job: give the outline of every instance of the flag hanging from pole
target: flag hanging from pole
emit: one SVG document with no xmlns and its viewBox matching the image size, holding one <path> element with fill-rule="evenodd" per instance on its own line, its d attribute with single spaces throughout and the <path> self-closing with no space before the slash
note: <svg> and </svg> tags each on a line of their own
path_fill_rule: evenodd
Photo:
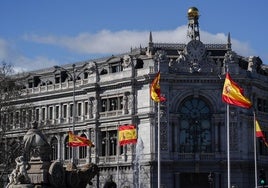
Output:
<svg viewBox="0 0 268 188">
<path fill-rule="evenodd" d="M 136 144 L 137 142 L 137 136 L 136 129 L 135 125 L 121 125 L 120 127 L 119 125 L 118 132 L 119 145 L 121 146 L 127 144 Z"/>
<path fill-rule="evenodd" d="M 88 139 L 84 137 L 80 136 L 78 136 L 74 134 L 70 131 L 68 133 L 69 135 L 68 146 L 72 147 L 87 146 L 94 147 L 94 144 Z"/>
<path fill-rule="evenodd" d="M 166 98 L 161 95 L 160 84 L 159 85 L 160 79 L 160 72 L 158 72 L 151 85 L 150 90 L 151 99 L 156 102 L 162 102 L 166 101 Z"/>
<path fill-rule="evenodd" d="M 261 138 L 266 146 L 268 147 L 268 143 L 263 133 L 257 120 L 255 121 L 256 127 L 256 136 L 257 138 Z"/>
<path fill-rule="evenodd" d="M 223 88 L 222 95 L 222 100 L 227 103 L 233 105 L 244 108 L 250 108 L 252 105 L 249 99 L 244 96 L 244 92 L 242 88 L 236 83 L 232 80 L 228 72 L 227 71 Z"/>
</svg>

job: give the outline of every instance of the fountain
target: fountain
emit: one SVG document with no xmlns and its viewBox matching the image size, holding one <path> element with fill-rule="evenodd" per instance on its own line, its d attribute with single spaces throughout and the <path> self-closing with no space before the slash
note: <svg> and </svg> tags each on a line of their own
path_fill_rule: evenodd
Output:
<svg viewBox="0 0 268 188">
<path fill-rule="evenodd" d="M 50 160 L 51 148 L 46 138 L 41 131 L 37 129 L 37 124 L 38 123 L 34 122 L 31 129 L 27 132 L 23 139 L 24 143 L 24 150 L 23 155 L 17 157 L 15 161 L 16 165 L 15 169 L 8 175 L 9 181 L 6 188 L 67 188 L 86 188 L 87 184 L 92 184 L 91 180 L 98 174 L 99 170 L 97 165 L 92 163 L 86 164 L 78 168 L 74 165 L 70 164 L 65 167 L 58 161 L 53 162 Z"/>
<path fill-rule="evenodd" d="M 143 142 L 141 138 L 138 138 L 138 140 L 136 146 L 136 156 L 134 162 L 134 178 L 135 186 L 136 188 L 140 188 L 142 187 L 141 182 L 140 172 L 141 170 L 141 163 L 140 165 L 143 156 L 143 152 L 144 146 Z"/>
</svg>

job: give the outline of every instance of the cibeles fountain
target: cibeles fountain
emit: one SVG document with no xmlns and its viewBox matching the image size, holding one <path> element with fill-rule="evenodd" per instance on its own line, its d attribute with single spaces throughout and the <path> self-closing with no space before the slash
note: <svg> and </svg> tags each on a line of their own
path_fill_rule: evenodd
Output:
<svg viewBox="0 0 268 188">
<path fill-rule="evenodd" d="M 91 181 L 99 172 L 98 165 L 91 163 L 86 164 L 78 168 L 73 164 L 68 165 L 64 168 L 63 164 L 58 161 L 50 161 L 51 148 L 45 136 L 38 128 L 36 122 L 33 122 L 31 127 L 25 135 L 23 139 L 24 147 L 22 155 L 17 157 L 15 161 L 16 165 L 15 169 L 8 175 L 9 181 L 6 188 L 68 188 L 85 188 L 88 184 L 92 184 Z"/>
</svg>

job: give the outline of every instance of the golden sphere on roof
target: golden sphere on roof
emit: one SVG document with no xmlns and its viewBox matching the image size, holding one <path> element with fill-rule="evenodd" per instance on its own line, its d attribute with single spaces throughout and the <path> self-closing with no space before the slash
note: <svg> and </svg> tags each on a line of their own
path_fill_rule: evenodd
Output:
<svg viewBox="0 0 268 188">
<path fill-rule="evenodd" d="M 199 12 L 197 8 L 195 7 L 190 7 L 188 10 L 188 18 L 198 18 L 199 16 Z"/>
</svg>

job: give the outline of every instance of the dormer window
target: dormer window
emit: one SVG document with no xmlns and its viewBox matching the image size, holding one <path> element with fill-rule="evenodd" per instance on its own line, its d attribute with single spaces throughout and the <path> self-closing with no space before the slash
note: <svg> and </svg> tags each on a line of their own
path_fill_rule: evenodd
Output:
<svg viewBox="0 0 268 188">
<path fill-rule="evenodd" d="M 56 74 L 55 75 L 55 81 L 56 85 L 57 83 L 61 83 L 65 82 L 68 77 L 68 73 L 67 75 L 66 71 L 61 71 L 60 73 Z"/>
<path fill-rule="evenodd" d="M 38 76 L 34 76 L 34 77 L 28 80 L 28 87 L 30 88 L 37 87 L 40 83 L 41 81 L 39 77 Z"/>
<path fill-rule="evenodd" d="M 110 71 L 111 73 L 120 72 L 124 69 L 123 68 L 121 65 L 121 62 L 115 62 L 117 63 L 112 63 L 108 66 L 110 66 Z"/>
<path fill-rule="evenodd" d="M 135 67 L 135 69 L 139 69 L 143 68 L 144 64 L 143 60 L 141 59 L 137 59 Z"/>
</svg>

